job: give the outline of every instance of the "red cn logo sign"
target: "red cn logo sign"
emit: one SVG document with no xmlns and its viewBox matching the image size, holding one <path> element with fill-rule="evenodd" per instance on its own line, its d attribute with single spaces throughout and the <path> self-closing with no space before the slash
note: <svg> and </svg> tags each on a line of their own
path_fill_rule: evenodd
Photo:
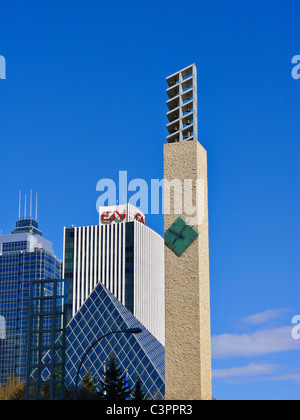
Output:
<svg viewBox="0 0 300 420">
<path fill-rule="evenodd" d="M 138 213 L 137 213 L 135 217 L 137 221 L 145 225 L 146 225 L 146 220 L 144 216 L 142 214 Z"/>
<path fill-rule="evenodd" d="M 126 214 L 125 209 L 122 215 L 116 210 L 112 212 L 103 212 L 101 216 L 101 220 L 104 222 L 111 222 L 116 220 L 116 219 L 120 221 L 124 221 L 126 217 Z"/>
<path fill-rule="evenodd" d="M 120 213 L 116 210 L 114 211 L 103 212 L 101 215 L 101 221 L 105 223 L 110 223 L 114 221 L 119 222 L 123 222 L 125 219 L 126 217 L 126 213 L 125 209 L 123 213 Z M 145 217 L 140 213 L 137 213 L 135 217 L 136 220 L 141 223 L 145 225 L 146 223 Z"/>
</svg>

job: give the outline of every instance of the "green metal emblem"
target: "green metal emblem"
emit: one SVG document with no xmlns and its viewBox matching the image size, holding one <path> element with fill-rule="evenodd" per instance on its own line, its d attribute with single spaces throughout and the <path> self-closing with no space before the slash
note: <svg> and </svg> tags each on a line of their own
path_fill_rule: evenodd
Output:
<svg viewBox="0 0 300 420">
<path fill-rule="evenodd" d="M 166 246 L 173 250 L 178 256 L 181 256 L 188 248 L 197 238 L 199 234 L 198 230 L 194 227 L 188 224 L 188 223 L 184 218 L 180 216 L 170 227 L 165 233 L 164 237 Z"/>
</svg>

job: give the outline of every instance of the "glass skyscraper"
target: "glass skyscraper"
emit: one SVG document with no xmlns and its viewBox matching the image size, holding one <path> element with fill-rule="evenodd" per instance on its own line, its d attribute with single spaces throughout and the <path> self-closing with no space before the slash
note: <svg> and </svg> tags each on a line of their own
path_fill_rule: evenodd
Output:
<svg viewBox="0 0 300 420">
<path fill-rule="evenodd" d="M 64 400 L 65 360 L 65 345 L 67 313 L 67 283 L 61 279 L 48 280 L 38 280 L 30 282 L 30 293 L 28 323 L 28 346 L 26 392 L 26 400 Z"/>
<path fill-rule="evenodd" d="M 56 279 L 61 278 L 62 270 L 62 263 L 56 258 L 51 243 L 43 237 L 38 225 L 38 221 L 29 216 L 28 218 L 19 218 L 12 234 L 8 235 L 0 235 L 0 383 L 5 384 L 8 378 L 14 376 L 22 380 L 26 380 L 28 321 L 30 286 L 31 282 L 38 280 Z"/>
</svg>

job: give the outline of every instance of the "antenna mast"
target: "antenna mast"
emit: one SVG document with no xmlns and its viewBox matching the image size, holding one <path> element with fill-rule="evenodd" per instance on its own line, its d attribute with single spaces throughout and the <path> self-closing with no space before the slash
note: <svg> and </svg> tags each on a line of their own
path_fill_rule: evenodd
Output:
<svg viewBox="0 0 300 420">
<path fill-rule="evenodd" d="M 21 217 L 21 191 L 19 191 L 19 220 Z"/>
<path fill-rule="evenodd" d="M 36 207 L 35 218 L 37 221 L 38 213 L 38 193 L 36 193 Z"/>
<path fill-rule="evenodd" d="M 32 188 L 30 191 L 30 218 L 32 218 Z"/>
<path fill-rule="evenodd" d="M 26 214 L 27 200 L 27 194 L 25 194 L 25 198 L 24 213 L 24 218 L 26 218 Z"/>
</svg>

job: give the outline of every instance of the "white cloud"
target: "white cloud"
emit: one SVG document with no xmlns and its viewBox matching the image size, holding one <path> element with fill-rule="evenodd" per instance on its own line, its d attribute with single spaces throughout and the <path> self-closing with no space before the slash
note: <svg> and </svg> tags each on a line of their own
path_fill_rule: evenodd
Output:
<svg viewBox="0 0 300 420">
<path fill-rule="evenodd" d="M 293 381 L 299 383 L 300 383 L 300 373 L 289 373 L 291 374 L 286 374 L 269 378 L 273 381 Z"/>
<path fill-rule="evenodd" d="M 212 372 L 214 380 L 219 380 L 224 381 L 228 383 L 235 384 L 241 384 L 266 381 L 286 381 L 300 383 L 300 372 L 295 372 L 291 373 L 286 371 L 280 373 L 277 371 L 281 371 L 284 369 L 282 366 L 275 364 L 249 364 L 251 365 L 238 367 L 222 369 L 216 369 Z"/>
<path fill-rule="evenodd" d="M 260 325 L 265 324 L 273 320 L 277 319 L 283 314 L 288 311 L 286 310 L 288 309 L 276 309 L 272 310 L 267 310 L 263 312 L 259 313 L 243 318 L 242 321 L 243 322 L 247 324 L 254 325 Z"/>
<path fill-rule="evenodd" d="M 212 337 L 212 351 L 214 359 L 224 359 L 234 357 L 250 357 L 295 350 L 300 350 L 300 340 L 293 340 L 292 335 L 292 326 L 279 327 L 279 328 L 263 330 L 248 334 L 224 334 Z"/>
<path fill-rule="evenodd" d="M 281 366 L 273 364 L 251 364 L 251 365 L 234 368 L 213 370 L 213 378 L 216 379 L 236 378 L 249 377 L 253 377 L 271 374 L 275 371 Z"/>
</svg>

